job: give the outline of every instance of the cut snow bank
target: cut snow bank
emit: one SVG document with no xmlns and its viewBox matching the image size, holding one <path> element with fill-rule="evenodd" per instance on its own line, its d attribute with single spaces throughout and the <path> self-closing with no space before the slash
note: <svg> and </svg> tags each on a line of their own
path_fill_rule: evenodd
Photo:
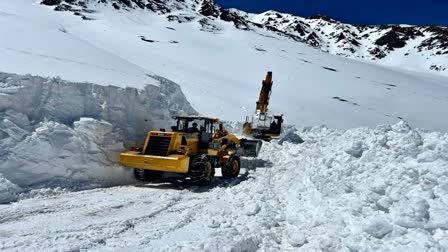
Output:
<svg viewBox="0 0 448 252">
<path fill-rule="evenodd" d="M 4 202 L 14 198 L 20 187 L 26 189 L 39 187 L 60 186 L 72 188 L 115 185 L 128 182 L 130 178 L 128 171 L 121 168 L 117 163 L 117 155 L 128 145 L 141 143 L 149 129 L 166 127 L 174 114 L 192 114 L 196 113 L 185 98 L 177 84 L 158 76 L 151 77 L 161 84 L 159 86 L 147 85 L 142 91 L 135 88 L 120 88 L 112 86 L 101 86 L 88 83 L 74 83 L 63 81 L 57 78 L 52 79 L 32 76 L 23 76 L 0 73 L 0 174 L 4 174 L 0 179 L 0 201 Z"/>
<path fill-rule="evenodd" d="M 117 163 L 118 154 L 124 149 L 123 144 L 120 140 L 120 135 L 113 132 L 113 126 L 109 123 L 89 118 L 82 118 L 74 123 L 73 128 L 57 122 L 52 121 L 40 123 L 34 131 L 23 139 L 8 148 L 9 153 L 0 165 L 0 171 L 8 177 L 8 179 L 23 187 L 32 187 L 36 185 L 74 187 L 78 186 L 80 182 L 86 182 L 91 186 L 92 182 L 99 184 L 97 186 L 118 184 L 127 182 L 129 177 L 127 170 L 122 169 Z"/>
</svg>

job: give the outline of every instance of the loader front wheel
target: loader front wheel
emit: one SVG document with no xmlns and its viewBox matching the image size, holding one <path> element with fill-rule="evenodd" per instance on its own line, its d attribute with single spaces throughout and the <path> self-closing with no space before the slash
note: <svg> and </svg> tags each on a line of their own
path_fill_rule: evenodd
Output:
<svg viewBox="0 0 448 252">
<path fill-rule="evenodd" d="M 159 171 L 148 170 L 144 169 L 134 169 L 134 175 L 137 180 L 146 181 L 153 181 L 157 180 L 161 178 L 163 174 L 163 172 Z"/>
<path fill-rule="evenodd" d="M 239 175 L 240 171 L 240 168 L 241 164 L 240 159 L 238 156 L 232 155 L 227 162 L 222 168 L 222 176 L 225 178 L 235 178 Z"/>
<path fill-rule="evenodd" d="M 190 171 L 192 182 L 195 184 L 202 185 L 206 185 L 210 184 L 213 179 L 215 172 L 215 168 L 214 168 L 212 163 L 206 154 L 193 158 L 190 164 Z"/>
</svg>

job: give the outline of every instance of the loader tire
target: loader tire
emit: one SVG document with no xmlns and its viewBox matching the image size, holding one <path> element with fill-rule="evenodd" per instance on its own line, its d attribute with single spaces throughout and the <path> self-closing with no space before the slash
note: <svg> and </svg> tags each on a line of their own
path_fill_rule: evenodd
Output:
<svg viewBox="0 0 448 252">
<path fill-rule="evenodd" d="M 153 181 L 157 180 L 161 178 L 163 174 L 163 172 L 159 171 L 148 170 L 144 169 L 134 169 L 134 175 L 137 180 L 144 181 Z"/>
<path fill-rule="evenodd" d="M 199 185 L 207 185 L 211 183 L 213 179 L 215 173 L 215 169 L 211 161 L 207 156 L 208 155 L 201 155 L 193 158 L 190 164 L 190 175 L 193 183 Z"/>
<path fill-rule="evenodd" d="M 227 162 L 222 168 L 222 176 L 225 178 L 235 178 L 239 175 L 241 166 L 241 162 L 239 157 L 234 155 L 232 155 Z"/>
</svg>

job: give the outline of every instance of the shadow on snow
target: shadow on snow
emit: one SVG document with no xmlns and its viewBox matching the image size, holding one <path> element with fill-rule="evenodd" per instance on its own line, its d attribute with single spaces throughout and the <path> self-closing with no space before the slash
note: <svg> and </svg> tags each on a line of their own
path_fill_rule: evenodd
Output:
<svg viewBox="0 0 448 252">
<path fill-rule="evenodd" d="M 250 175 L 250 171 L 253 171 L 257 169 L 268 168 L 272 167 L 272 162 L 260 159 L 242 159 L 241 164 L 243 173 L 242 173 L 236 178 L 230 179 L 226 179 L 220 176 L 215 176 L 212 182 L 208 185 L 204 186 L 200 186 L 191 181 L 191 180 L 180 175 L 170 174 L 157 181 L 149 182 L 142 182 L 134 186 L 141 187 L 164 190 L 188 190 L 194 193 L 204 193 L 209 191 L 215 188 L 226 187 L 231 187 L 236 186 L 242 182 L 247 180 Z"/>
</svg>

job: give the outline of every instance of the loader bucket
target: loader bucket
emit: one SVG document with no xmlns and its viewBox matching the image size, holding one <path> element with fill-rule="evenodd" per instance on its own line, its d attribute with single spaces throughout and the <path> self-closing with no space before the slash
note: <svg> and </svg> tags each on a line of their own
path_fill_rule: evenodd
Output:
<svg viewBox="0 0 448 252">
<path fill-rule="evenodd" d="M 260 140 L 252 140 L 242 139 L 241 142 L 241 149 L 239 155 L 243 157 L 257 157 L 260 151 L 262 145 L 262 141 Z"/>
</svg>

